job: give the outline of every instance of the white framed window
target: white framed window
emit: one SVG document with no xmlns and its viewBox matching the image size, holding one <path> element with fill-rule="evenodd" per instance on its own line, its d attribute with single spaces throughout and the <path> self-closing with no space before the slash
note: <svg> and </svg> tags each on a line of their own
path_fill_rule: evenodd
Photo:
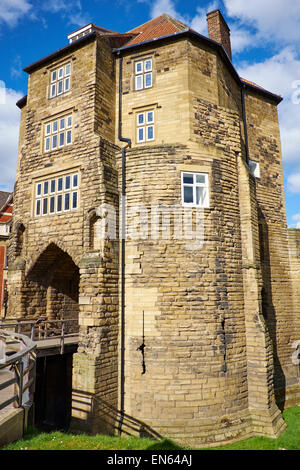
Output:
<svg viewBox="0 0 300 470">
<path fill-rule="evenodd" d="M 43 198 L 42 203 L 42 214 L 43 216 L 47 215 L 48 209 L 48 198 Z"/>
<path fill-rule="evenodd" d="M 260 167 L 259 163 L 252 160 L 249 160 L 249 168 L 251 173 L 254 177 L 259 179 L 260 177 Z"/>
<path fill-rule="evenodd" d="M 36 187 L 36 197 L 40 197 L 42 192 L 42 183 L 38 183 Z"/>
<path fill-rule="evenodd" d="M 72 189 L 78 188 L 78 174 L 74 174 L 72 177 Z"/>
<path fill-rule="evenodd" d="M 63 190 L 63 178 L 61 177 L 60 176 L 57 180 L 57 192 L 62 192 Z"/>
<path fill-rule="evenodd" d="M 146 58 L 148 59 L 140 60 L 135 62 L 135 90 L 140 90 L 152 87 L 153 82 L 152 59 L 150 58 Z"/>
<path fill-rule="evenodd" d="M 148 111 L 142 112 L 141 113 L 137 113 L 136 117 L 137 139 L 137 143 L 140 143 L 148 141 L 153 141 L 155 137 L 154 132 L 154 113 L 153 109 Z"/>
<path fill-rule="evenodd" d="M 209 194 L 208 173 L 181 172 L 182 203 L 183 206 L 194 207 L 209 208 Z"/>
<path fill-rule="evenodd" d="M 76 172 L 53 178 L 53 177 L 43 181 L 35 182 L 35 216 L 37 217 L 72 211 L 78 209 L 79 197 L 79 174 Z"/>
<path fill-rule="evenodd" d="M 50 122 L 47 122 L 44 126 L 44 151 L 47 152 L 54 150 L 63 148 L 64 146 L 72 144 L 72 114 L 55 120 Z"/>
<path fill-rule="evenodd" d="M 56 181 L 57 180 L 53 179 L 51 180 L 50 181 L 50 194 L 55 194 L 56 190 Z"/>
<path fill-rule="evenodd" d="M 49 214 L 54 214 L 55 212 L 55 196 L 51 196 L 49 199 Z"/>
<path fill-rule="evenodd" d="M 62 200 L 63 196 L 61 194 L 57 196 L 57 200 L 56 203 L 57 201 L 56 208 L 56 213 L 61 213 L 62 211 Z"/>
<path fill-rule="evenodd" d="M 35 214 L 36 216 L 40 216 L 41 214 L 41 199 L 36 199 L 35 210 Z"/>
<path fill-rule="evenodd" d="M 50 72 L 50 86 L 49 97 L 50 99 L 63 94 L 70 90 L 70 86 L 71 84 L 70 80 L 71 70 L 71 64 L 69 63 L 63 66 L 62 66 L 57 69 Z"/>
</svg>

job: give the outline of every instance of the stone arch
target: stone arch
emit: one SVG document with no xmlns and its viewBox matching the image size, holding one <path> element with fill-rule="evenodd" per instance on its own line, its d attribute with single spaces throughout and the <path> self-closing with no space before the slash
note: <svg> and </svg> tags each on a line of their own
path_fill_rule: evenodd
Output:
<svg viewBox="0 0 300 470">
<path fill-rule="evenodd" d="M 71 318 L 78 319 L 79 307 L 79 283 L 80 279 L 79 268 L 68 253 L 60 248 L 57 244 L 52 242 L 48 245 L 30 265 L 27 270 L 25 278 L 24 292 L 25 314 L 30 317 L 42 317 L 50 319 L 62 319 Z"/>
<path fill-rule="evenodd" d="M 33 259 L 28 263 L 27 264 L 25 272 L 25 276 L 27 276 L 33 268 L 43 253 L 52 245 L 56 246 L 57 247 L 63 252 L 67 254 L 73 261 L 78 267 L 80 263 L 81 256 L 75 253 L 73 249 L 66 245 L 64 242 L 53 239 L 54 240 L 49 240 L 42 245 L 39 251 Z"/>
</svg>

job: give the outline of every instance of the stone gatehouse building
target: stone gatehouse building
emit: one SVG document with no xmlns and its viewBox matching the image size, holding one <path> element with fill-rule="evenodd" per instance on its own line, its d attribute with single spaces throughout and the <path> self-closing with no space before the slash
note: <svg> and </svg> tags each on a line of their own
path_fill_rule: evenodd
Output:
<svg viewBox="0 0 300 470">
<path fill-rule="evenodd" d="M 298 230 L 287 230 L 284 196 L 281 148 L 277 109 L 281 97 L 241 78 L 232 64 L 229 27 L 217 9 L 207 15 L 209 38 L 203 36 L 165 14 L 126 33 L 117 33 L 91 24 L 69 35 L 69 44 L 25 68 L 29 76 L 28 94 L 17 103 L 21 111 L 21 118 L 17 178 L 14 196 L 14 226 L 10 242 L 9 265 L 9 316 L 19 318 L 78 318 L 80 333 L 79 349 L 73 358 L 73 399 L 72 426 L 92 432 L 112 432 L 115 427 L 122 431 L 122 419 L 126 415 L 145 423 L 157 432 L 181 442 L 197 445 L 218 443 L 254 435 L 278 436 L 285 427 L 281 414 L 282 408 L 299 402 L 299 366 L 292 359 L 294 341 L 300 340 L 300 238 Z M 149 229 L 154 207 L 169 220 L 169 231 L 160 225 L 157 232 Z M 173 209 L 186 213 L 192 222 L 182 237 Z M 118 423 L 108 409 L 121 411 Z M 189 236 L 201 232 L 197 244 Z M 139 212 L 139 227 L 134 223 Z M 200 213 L 201 225 L 196 223 Z"/>
</svg>

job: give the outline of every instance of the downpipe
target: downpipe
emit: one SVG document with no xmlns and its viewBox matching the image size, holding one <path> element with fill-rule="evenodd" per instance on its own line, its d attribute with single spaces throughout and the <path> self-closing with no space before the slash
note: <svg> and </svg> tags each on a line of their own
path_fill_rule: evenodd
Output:
<svg viewBox="0 0 300 470">
<path fill-rule="evenodd" d="M 124 417 L 124 406 L 125 384 L 125 247 L 126 225 L 126 208 L 125 204 L 126 190 L 126 149 L 131 147 L 131 139 L 122 136 L 122 80 L 123 58 L 119 54 L 119 108 L 118 137 L 119 141 L 124 142 L 128 145 L 122 147 L 122 178 L 121 201 L 121 310 L 120 345 L 121 347 L 120 356 L 120 418 L 118 428 L 118 435 L 120 436 L 122 432 L 122 428 Z"/>
</svg>

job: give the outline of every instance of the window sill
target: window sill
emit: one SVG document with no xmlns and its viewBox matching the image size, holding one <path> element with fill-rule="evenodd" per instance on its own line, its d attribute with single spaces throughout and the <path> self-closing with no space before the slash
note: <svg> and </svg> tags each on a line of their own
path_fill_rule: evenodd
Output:
<svg viewBox="0 0 300 470">
<path fill-rule="evenodd" d="M 181 206 L 184 207 L 189 208 L 204 209 L 211 209 L 211 206 L 201 206 L 193 204 L 183 204 L 182 202 Z"/>
<path fill-rule="evenodd" d="M 59 148 L 49 151 L 43 151 L 43 155 L 46 156 L 52 156 L 53 154 L 60 153 L 58 152 L 64 153 L 68 151 L 70 147 L 72 147 L 73 144 L 69 144 L 63 147 Z"/>
<path fill-rule="evenodd" d="M 153 89 L 154 87 L 153 86 L 149 87 L 136 90 L 138 89 L 135 89 L 131 91 L 138 93 L 139 92 L 140 92 Z"/>
<path fill-rule="evenodd" d="M 65 92 L 58 95 L 56 95 L 52 97 L 51 98 L 49 95 L 48 100 L 51 100 L 49 101 L 54 100 L 59 98 L 63 98 L 67 96 L 71 95 L 71 90 L 69 90 Z"/>
</svg>

